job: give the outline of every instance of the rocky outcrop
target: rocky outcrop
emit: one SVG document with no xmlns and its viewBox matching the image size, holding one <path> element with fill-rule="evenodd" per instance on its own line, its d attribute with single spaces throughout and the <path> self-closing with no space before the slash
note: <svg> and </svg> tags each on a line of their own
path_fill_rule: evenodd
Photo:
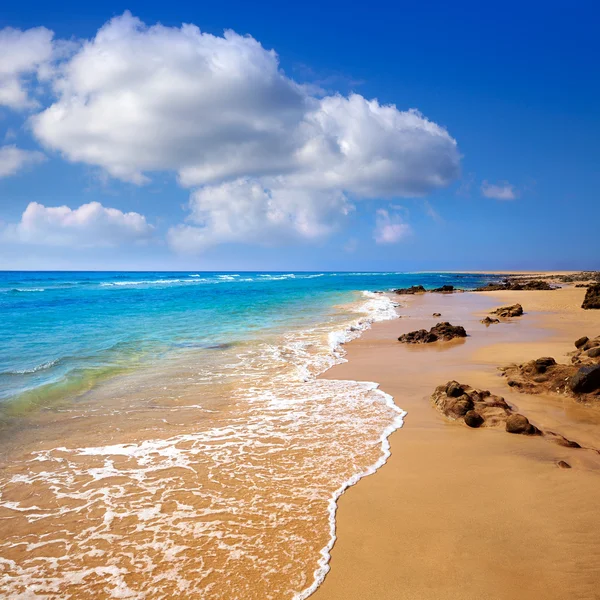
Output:
<svg viewBox="0 0 600 600">
<path fill-rule="evenodd" d="M 499 319 L 488 317 L 490 316 L 486 316 L 482 321 L 481 319 L 481 323 L 486 325 L 487 326 L 494 324 L 500 323 Z"/>
<path fill-rule="evenodd" d="M 403 343 L 419 344 L 426 343 L 431 343 L 439 341 L 447 341 L 458 337 L 460 338 L 468 336 L 463 326 L 454 326 L 447 322 L 443 322 L 436 325 L 428 331 L 424 329 L 413 331 L 409 333 L 401 335 L 398 340 Z"/>
<path fill-rule="evenodd" d="M 509 290 L 514 291 L 549 290 L 555 289 L 547 281 L 538 279 L 538 280 L 521 281 L 519 280 L 506 279 L 502 282 L 491 282 L 474 290 L 475 292 L 492 291 L 505 291 Z"/>
<path fill-rule="evenodd" d="M 488 390 L 478 390 L 451 380 L 444 385 L 438 386 L 432 396 L 433 405 L 443 414 L 451 420 L 462 420 L 469 426 L 474 428 L 483 426 L 490 427 L 503 425 L 511 412 L 511 408 L 502 397 L 492 395 Z"/>
<path fill-rule="evenodd" d="M 583 309 L 600 309 L 600 284 L 589 285 L 582 306 Z"/>
<path fill-rule="evenodd" d="M 558 364 L 553 357 L 543 357 L 520 365 L 514 364 L 501 369 L 509 386 L 518 391 L 529 393 L 550 393 L 570 396 L 579 401 L 600 401 L 600 338 L 582 343 L 583 338 L 577 341 L 580 345 L 577 351 L 573 353 L 572 364 Z"/>
<path fill-rule="evenodd" d="M 576 365 L 587 365 L 600 364 L 600 335 L 591 340 L 586 336 L 584 336 L 575 341 L 576 350 L 570 354 L 572 363 Z"/>
<path fill-rule="evenodd" d="M 592 394 L 597 392 L 598 397 L 600 400 L 600 364 L 596 365 L 587 365 L 580 367 L 574 375 L 569 379 L 569 386 L 573 394 L 581 395 L 582 394 Z"/>
<path fill-rule="evenodd" d="M 412 286 L 408 288 L 399 288 L 394 290 L 395 294 L 406 295 L 410 295 L 424 293 L 426 292 L 425 288 L 421 285 L 415 285 L 417 286 Z"/>
<path fill-rule="evenodd" d="M 542 431 L 530 422 L 526 416 L 516 412 L 502 397 L 491 394 L 489 391 L 476 389 L 456 381 L 450 381 L 445 384 L 437 387 L 431 397 L 434 406 L 445 416 L 450 420 L 462 422 L 470 428 L 492 427 L 504 429 L 507 433 L 532 436 L 541 436 L 563 447 L 576 449 L 581 448 L 580 444 L 552 431 Z"/>
<path fill-rule="evenodd" d="M 501 307 L 491 312 L 490 314 L 494 314 L 500 317 L 505 318 L 515 317 L 523 315 L 523 307 L 519 304 Z"/>
</svg>

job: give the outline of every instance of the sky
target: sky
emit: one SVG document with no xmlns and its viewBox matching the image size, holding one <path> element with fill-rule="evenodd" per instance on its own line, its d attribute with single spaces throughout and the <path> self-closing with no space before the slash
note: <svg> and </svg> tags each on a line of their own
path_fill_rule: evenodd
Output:
<svg viewBox="0 0 600 600">
<path fill-rule="evenodd" d="M 267 2 L 171 3 L 154 2 L 46 3 L 22 0 L 0 10 L 0 269 L 215 270 L 351 270 L 600 269 L 600 40 L 596 30 L 600 9 L 590 2 L 418 3 Z"/>
</svg>

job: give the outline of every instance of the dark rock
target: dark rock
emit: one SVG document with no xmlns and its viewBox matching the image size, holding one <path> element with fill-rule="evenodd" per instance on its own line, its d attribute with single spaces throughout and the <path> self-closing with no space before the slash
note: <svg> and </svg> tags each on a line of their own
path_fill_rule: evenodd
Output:
<svg viewBox="0 0 600 600">
<path fill-rule="evenodd" d="M 475 289 L 474 291 L 493 291 L 514 290 L 518 291 L 523 290 L 550 290 L 555 289 L 547 281 L 541 280 L 527 280 L 505 279 L 503 283 L 491 282 L 481 287 Z"/>
<path fill-rule="evenodd" d="M 534 365 L 537 372 L 542 374 L 546 372 L 548 368 L 556 365 L 555 359 L 551 357 L 542 357 L 534 361 Z"/>
<path fill-rule="evenodd" d="M 582 306 L 583 309 L 600 309 L 600 284 L 589 285 Z"/>
<path fill-rule="evenodd" d="M 577 350 L 571 353 L 572 363 L 576 365 L 595 365 L 600 363 L 600 336 L 595 337 L 594 339 L 589 339 L 586 335 L 575 342 Z"/>
<path fill-rule="evenodd" d="M 481 426 L 484 422 L 484 420 L 479 413 L 473 410 L 469 410 L 464 416 L 464 421 L 466 425 L 473 428 L 477 428 Z"/>
<path fill-rule="evenodd" d="M 457 381 L 452 381 L 447 384 L 445 391 L 448 397 L 458 397 L 464 395 L 464 389 Z"/>
<path fill-rule="evenodd" d="M 556 439 L 556 443 L 561 446 L 571 448 L 577 449 L 581 448 L 580 444 L 574 441 L 570 440 L 569 440 L 563 436 L 557 435 Z"/>
<path fill-rule="evenodd" d="M 405 343 L 431 343 L 440 340 L 447 341 L 457 337 L 466 337 L 467 334 L 463 326 L 454 326 L 447 322 L 446 322 L 436 324 L 429 332 L 424 329 L 418 330 L 402 335 L 398 338 L 399 341 Z"/>
<path fill-rule="evenodd" d="M 455 290 L 453 285 L 444 285 L 441 287 L 430 290 L 433 292 L 438 293 L 454 293 L 452 292 L 457 291 L 459 290 Z"/>
<path fill-rule="evenodd" d="M 501 317 L 506 318 L 515 317 L 523 315 L 523 307 L 519 304 L 501 307 L 491 312 L 490 314 L 495 314 Z"/>
<path fill-rule="evenodd" d="M 468 426 L 473 427 L 487 426 L 485 427 L 503 426 L 511 410 L 503 398 L 493 395 L 488 390 L 478 390 L 451 380 L 444 385 L 438 386 L 432 396 L 432 400 L 436 408 L 447 417 L 452 420 L 458 420 L 463 419 Z"/>
<path fill-rule="evenodd" d="M 542 433 L 534 426 L 533 426 L 525 416 L 520 414 L 511 414 L 506 421 L 506 431 L 513 434 L 536 435 Z"/>
<path fill-rule="evenodd" d="M 405 295 L 409 295 L 421 293 L 425 293 L 426 292 L 425 288 L 421 285 L 416 285 L 418 286 L 412 286 L 409 288 L 400 288 L 393 291 L 397 294 Z"/>
<path fill-rule="evenodd" d="M 431 316 L 436 317 L 441 317 L 441 313 L 433 313 L 433 315 Z"/>
<path fill-rule="evenodd" d="M 488 317 L 490 316 L 486 316 L 481 322 L 487 326 L 494 324 L 500 323 L 499 319 Z"/>
<path fill-rule="evenodd" d="M 557 465 L 559 468 L 566 469 L 570 469 L 572 468 L 571 465 L 566 462 L 562 460 L 560 461 L 558 461 Z"/>
<path fill-rule="evenodd" d="M 594 392 L 600 388 L 600 365 L 587 365 L 581 367 L 569 381 L 569 386 L 572 392 L 576 394 L 585 394 Z"/>
</svg>

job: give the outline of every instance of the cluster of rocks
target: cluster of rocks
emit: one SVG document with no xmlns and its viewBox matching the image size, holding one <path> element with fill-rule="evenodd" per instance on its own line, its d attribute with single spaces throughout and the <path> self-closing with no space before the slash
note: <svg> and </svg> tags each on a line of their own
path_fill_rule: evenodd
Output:
<svg viewBox="0 0 600 600">
<path fill-rule="evenodd" d="M 489 313 L 504 318 L 509 318 L 521 316 L 523 315 L 523 310 L 522 305 L 518 304 L 500 307 L 494 310 Z"/>
<path fill-rule="evenodd" d="M 583 309 L 600 309 L 600 283 L 598 284 L 590 285 L 587 290 L 582 306 Z"/>
<path fill-rule="evenodd" d="M 525 281 L 509 279 L 506 279 L 501 282 L 490 282 L 484 286 L 479 287 L 473 290 L 477 292 L 494 291 L 519 291 L 542 290 L 551 290 L 555 289 L 547 281 L 538 279 L 539 280 L 531 280 Z"/>
<path fill-rule="evenodd" d="M 540 430 L 523 415 L 515 412 L 512 408 L 502 397 L 491 394 L 488 390 L 479 390 L 452 380 L 445 384 L 437 387 L 431 398 L 434 405 L 440 412 L 448 418 L 455 421 L 461 421 L 471 428 L 488 427 L 504 427 L 505 431 L 512 434 L 531 435 L 543 436 L 562 446 L 572 448 L 581 448 L 580 444 L 554 432 Z"/>
<path fill-rule="evenodd" d="M 584 282 L 595 281 L 600 283 L 600 271 L 584 271 L 575 274 L 563 275 L 550 276 L 555 280 L 563 283 Z"/>
<path fill-rule="evenodd" d="M 410 295 L 426 293 L 428 291 L 421 285 L 415 285 L 408 288 L 398 288 L 393 291 L 397 294 L 404 295 Z M 463 292 L 464 290 L 456 288 L 452 285 L 443 285 L 443 286 L 429 290 L 432 293 L 450 293 Z"/>
<path fill-rule="evenodd" d="M 394 290 L 395 294 L 406 295 L 411 295 L 418 294 L 426 292 L 425 288 L 421 285 L 417 285 L 407 288 L 399 288 Z"/>
<path fill-rule="evenodd" d="M 590 340 L 587 336 L 584 336 L 575 341 L 576 352 L 575 350 L 571 355 L 573 364 L 579 365 L 584 364 L 595 364 L 600 362 L 600 335 Z"/>
<path fill-rule="evenodd" d="M 428 331 L 424 329 L 413 331 L 409 333 L 401 335 L 398 340 L 403 343 L 419 344 L 426 343 L 432 343 L 438 341 L 447 341 L 456 338 L 463 338 L 467 336 L 466 330 L 461 326 L 454 326 L 447 322 L 443 322 L 437 324 Z"/>
<path fill-rule="evenodd" d="M 528 393 L 542 393 L 547 392 L 571 396 L 580 401 L 589 401 L 600 400 L 600 336 L 594 339 L 580 338 L 576 343 L 577 350 L 572 354 L 572 365 L 558 364 L 553 357 L 543 357 L 519 365 L 513 364 L 501 369 L 507 380 L 508 385 L 517 390 Z"/>
</svg>

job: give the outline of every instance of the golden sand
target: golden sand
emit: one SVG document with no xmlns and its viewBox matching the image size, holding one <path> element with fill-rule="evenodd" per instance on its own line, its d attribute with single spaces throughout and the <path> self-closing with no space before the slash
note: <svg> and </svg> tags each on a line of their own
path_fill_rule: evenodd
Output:
<svg viewBox="0 0 600 600">
<path fill-rule="evenodd" d="M 429 398 L 435 387 L 452 379 L 500 394 L 539 427 L 554 430 L 586 446 L 600 447 L 600 408 L 580 405 L 570 398 L 526 395 L 511 391 L 496 367 L 548 355 L 568 363 L 566 353 L 574 350 L 573 341 L 583 335 L 594 336 L 600 333 L 600 311 L 580 310 L 585 289 L 565 288 L 554 291 L 517 291 L 404 297 L 403 319 L 379 324 L 347 346 L 349 362 L 330 369 L 325 377 L 377 381 L 408 414 L 403 428 L 391 436 L 392 457 L 380 471 L 353 487 L 340 498 L 337 519 L 337 541 L 332 552 L 331 571 L 313 598 L 317 600 L 387 599 L 434 600 L 483 599 L 600 599 L 600 454 L 592 450 L 564 448 L 540 438 L 513 435 L 497 430 L 468 428 L 460 423 L 450 423 L 432 407 Z M 467 340 L 425 347 L 409 347 L 395 341 L 400 334 L 434 324 L 441 319 L 464 325 L 470 335 Z M 491 307 L 519 301 L 526 311 L 523 317 L 487 328 L 478 322 Z M 559 459 L 568 462 L 573 469 L 557 468 Z M 433 311 L 442 313 L 442 318 L 432 318 Z"/>
</svg>

